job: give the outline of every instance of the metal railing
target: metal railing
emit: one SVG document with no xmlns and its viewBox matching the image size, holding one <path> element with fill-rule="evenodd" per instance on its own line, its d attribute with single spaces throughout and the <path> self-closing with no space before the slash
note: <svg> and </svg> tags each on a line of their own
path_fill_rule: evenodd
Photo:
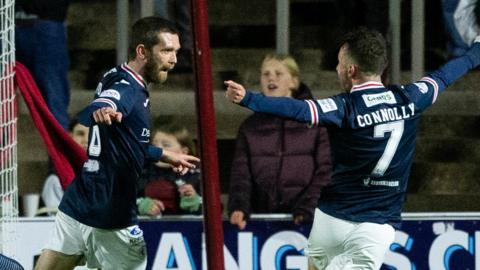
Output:
<svg viewBox="0 0 480 270">
<path fill-rule="evenodd" d="M 412 0 L 411 3 L 412 14 L 411 19 L 411 68 L 412 80 L 416 80 L 422 77 L 424 73 L 424 56 L 425 0 Z M 389 0 L 389 21 L 391 33 L 391 52 L 390 57 L 391 79 L 391 83 L 400 83 L 401 73 L 401 0 Z M 279 53 L 289 53 L 290 31 L 290 0 L 276 0 L 276 51 Z M 129 8 L 129 0 L 117 0 L 117 63 L 125 62 L 127 58 L 128 42 Z M 154 6 L 153 0 L 140 0 L 140 16 L 148 16 L 153 14 Z"/>
</svg>

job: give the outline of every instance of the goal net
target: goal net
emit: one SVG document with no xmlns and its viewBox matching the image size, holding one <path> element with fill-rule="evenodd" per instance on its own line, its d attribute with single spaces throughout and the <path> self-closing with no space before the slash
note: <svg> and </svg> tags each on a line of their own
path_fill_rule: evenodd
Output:
<svg viewBox="0 0 480 270">
<path fill-rule="evenodd" d="M 14 35 L 14 0 L 0 0 L 0 107 L 0 193 L 0 253 L 12 257 L 16 257 L 16 225 L 18 217 L 18 196 L 17 173 L 17 134 L 16 130 L 17 122 L 17 117 L 15 96 L 14 79 L 15 48 Z"/>
</svg>

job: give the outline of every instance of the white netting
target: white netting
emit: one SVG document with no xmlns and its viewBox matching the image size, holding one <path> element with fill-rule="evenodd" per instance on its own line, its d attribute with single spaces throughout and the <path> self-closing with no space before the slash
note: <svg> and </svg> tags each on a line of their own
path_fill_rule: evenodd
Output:
<svg viewBox="0 0 480 270">
<path fill-rule="evenodd" d="M 16 256 L 16 247 L 15 243 L 17 239 L 16 230 L 16 225 L 18 217 L 18 196 L 17 173 L 17 134 L 16 130 L 17 122 L 17 117 L 15 97 L 14 78 L 15 47 L 14 36 L 14 0 L 0 0 L 0 38 L 1 42 L 0 47 L 0 186 L 0 206 L 1 210 L 0 215 L 0 253 L 14 257 Z"/>
</svg>

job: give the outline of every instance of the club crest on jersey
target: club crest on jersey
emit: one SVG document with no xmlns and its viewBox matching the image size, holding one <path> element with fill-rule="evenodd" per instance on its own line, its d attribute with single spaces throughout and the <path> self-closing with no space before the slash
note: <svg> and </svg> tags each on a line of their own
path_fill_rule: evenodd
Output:
<svg viewBox="0 0 480 270">
<path fill-rule="evenodd" d="M 395 104 L 397 103 L 393 93 L 390 91 L 386 92 L 377 94 L 368 94 L 362 95 L 362 97 L 367 107 L 371 107 L 380 104 L 385 104 L 383 103 L 390 104 Z"/>
<path fill-rule="evenodd" d="M 418 83 L 414 83 L 414 85 L 416 85 L 421 93 L 424 94 L 426 94 L 428 91 L 428 85 L 427 87 L 426 83 L 420 82 Z"/>
<path fill-rule="evenodd" d="M 133 225 L 135 226 L 131 226 L 127 228 L 130 235 L 131 236 L 135 238 L 138 238 L 143 236 L 143 232 L 139 227 L 138 225 Z"/>
<path fill-rule="evenodd" d="M 99 97 L 108 97 L 113 98 L 117 100 L 119 100 L 121 99 L 121 95 L 120 94 L 117 90 L 112 89 L 108 89 L 100 93 Z"/>
</svg>

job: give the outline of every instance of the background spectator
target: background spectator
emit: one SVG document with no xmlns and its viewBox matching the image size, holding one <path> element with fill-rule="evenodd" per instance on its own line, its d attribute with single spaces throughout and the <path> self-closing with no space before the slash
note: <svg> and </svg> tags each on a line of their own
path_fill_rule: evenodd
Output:
<svg viewBox="0 0 480 270">
<path fill-rule="evenodd" d="M 69 124 L 68 109 L 70 97 L 70 92 L 68 78 L 69 58 L 68 54 L 66 28 L 64 23 L 69 5 L 69 0 L 21 0 L 15 2 L 16 15 L 15 30 L 16 54 L 16 59 L 25 65 L 31 72 L 50 110 L 60 124 L 67 130 Z"/>
<path fill-rule="evenodd" d="M 322 128 L 309 129 L 307 125 L 271 115 L 260 113 L 253 113 L 241 126 L 237 137 L 235 154 L 231 171 L 229 201 L 228 205 L 231 223 L 238 225 L 241 230 L 246 226 L 246 220 L 251 213 L 292 213 L 296 224 L 312 219 L 313 215 L 320 193 L 321 186 L 329 181 L 331 167 L 330 158 L 330 150 L 326 129 Z M 273 54 L 265 57 L 262 64 L 260 77 L 262 93 L 268 96 L 287 96 L 299 99 L 307 99 L 312 98 L 311 92 L 306 85 L 300 83 L 298 66 L 293 57 Z"/>
<path fill-rule="evenodd" d="M 64 192 L 61 186 L 60 181 L 58 177 L 55 172 L 51 172 L 45 181 L 42 191 L 42 199 L 48 211 L 52 211 L 53 209 L 57 209 L 62 197 Z M 75 142 L 82 146 L 85 150 L 87 149 L 89 128 L 79 123 L 77 118 L 73 118 L 69 126 L 69 132 Z"/>
<path fill-rule="evenodd" d="M 143 193 L 137 202 L 139 213 L 143 215 L 176 214 L 197 214 L 201 212 L 201 207 L 202 199 L 199 193 L 200 189 L 200 169 L 194 169 L 190 170 L 184 175 L 179 175 L 171 170 L 171 165 L 160 161 L 149 166 L 145 178 L 147 179 Z M 163 124 L 154 129 L 152 135 L 152 144 L 163 149 L 169 150 L 173 152 L 187 154 L 194 154 L 194 143 L 188 131 L 185 127 L 174 124 Z"/>
<path fill-rule="evenodd" d="M 449 41 L 447 45 L 450 56 L 457 57 L 463 55 L 470 47 L 474 40 L 480 33 L 479 21 L 480 9 L 480 1 L 474 0 L 442 0 L 443 15 L 446 31 L 449 37 Z"/>
</svg>

